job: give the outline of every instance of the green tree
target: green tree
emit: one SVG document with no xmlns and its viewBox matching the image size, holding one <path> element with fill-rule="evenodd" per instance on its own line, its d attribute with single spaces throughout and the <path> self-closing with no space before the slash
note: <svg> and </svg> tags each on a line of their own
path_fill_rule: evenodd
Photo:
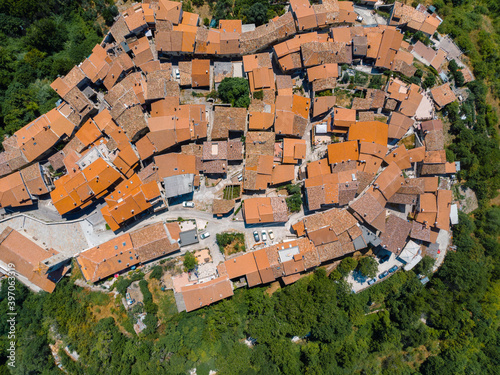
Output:
<svg viewBox="0 0 500 375">
<path fill-rule="evenodd" d="M 268 7 L 265 4 L 258 2 L 250 6 L 246 12 L 247 22 L 255 24 L 257 26 L 259 26 L 267 22 L 268 18 L 267 15 L 268 11 Z"/>
<path fill-rule="evenodd" d="M 50 18 L 42 18 L 31 25 L 26 32 L 26 42 L 31 48 L 35 48 L 44 52 L 54 52 L 62 48 L 67 37 L 67 33 L 62 23 L 58 23 Z"/>
<path fill-rule="evenodd" d="M 218 95 L 221 100 L 226 103 L 230 103 L 234 107 L 247 108 L 250 103 L 249 90 L 248 81 L 244 78 L 224 78 L 220 84 L 218 88 Z"/>
<path fill-rule="evenodd" d="M 435 85 L 436 81 L 436 78 L 434 74 L 429 73 L 425 78 L 423 83 L 422 86 L 425 89 L 431 88 Z"/>
<path fill-rule="evenodd" d="M 293 194 L 293 195 L 286 198 L 286 200 L 287 206 L 291 213 L 292 212 L 299 212 L 302 206 L 302 199 L 300 194 Z"/>
<path fill-rule="evenodd" d="M 183 264 L 186 271 L 190 271 L 194 269 L 197 266 L 198 262 L 197 258 L 189 251 L 185 253 Z"/>
<path fill-rule="evenodd" d="M 434 259 L 428 256 L 424 256 L 422 260 L 416 265 L 413 271 L 418 275 L 418 274 L 422 274 L 428 276 L 432 275 L 432 271 L 435 261 Z"/>
<path fill-rule="evenodd" d="M 357 267 L 358 263 L 359 262 L 355 259 L 351 257 L 347 257 L 342 260 L 337 268 L 337 269 L 344 277 L 346 276 Z"/>
<path fill-rule="evenodd" d="M 378 262 L 374 259 L 376 258 L 369 256 L 367 256 L 360 259 L 357 266 L 357 271 L 359 271 L 364 277 L 369 278 L 374 278 L 376 275 L 378 271 Z"/>
<path fill-rule="evenodd" d="M 217 20 L 231 19 L 231 14 L 233 2 L 230 0 L 218 0 L 216 3 L 214 11 L 214 18 Z"/>
</svg>

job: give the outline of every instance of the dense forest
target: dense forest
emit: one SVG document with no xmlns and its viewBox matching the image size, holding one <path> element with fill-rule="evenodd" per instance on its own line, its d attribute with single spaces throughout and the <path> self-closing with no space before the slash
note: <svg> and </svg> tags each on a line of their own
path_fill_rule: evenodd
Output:
<svg viewBox="0 0 500 375">
<path fill-rule="evenodd" d="M 48 85 L 59 75 L 65 75 L 74 65 L 79 63 L 91 53 L 93 47 L 102 40 L 104 28 L 112 23 L 118 11 L 112 0 L 0 0 L 0 139 L 5 134 L 11 134 L 42 114 L 53 108 L 59 97 Z"/>
<path fill-rule="evenodd" d="M 62 350 L 58 350 L 62 363 L 68 374 L 183 374 L 195 367 L 200 375 L 215 369 L 221 374 L 472 374 L 497 374 L 500 367 L 500 208 L 492 203 L 500 186 L 497 109 L 500 92 L 500 3 L 495 0 L 433 0 L 445 20 L 439 31 L 450 33 L 466 52 L 478 80 L 467 85 L 472 94 L 463 105 L 453 104 L 444 109 L 454 140 L 447 152 L 448 157 L 462 162 L 461 181 L 476 191 L 480 207 L 470 216 L 460 213 L 460 223 L 453 228 L 453 241 L 457 248 L 455 252 L 449 252 L 443 266 L 431 275 L 432 260 L 426 258 L 411 272 L 400 272 L 358 294 L 353 294 L 344 279 L 347 262 L 329 275 L 321 268 L 292 285 L 270 293 L 266 288 L 238 289 L 232 298 L 192 313 L 177 313 L 170 292 L 158 292 L 156 279 L 162 270 L 157 268 L 140 286 L 144 296 L 144 310 L 148 313 L 145 330 L 137 336 L 121 302 L 104 293 L 87 291 L 72 284 L 79 275 L 74 271 L 71 279 L 65 278 L 52 294 L 33 294 L 17 283 L 17 355 L 15 368 L 7 367 L 8 333 L 6 287 L 0 293 L 0 374 L 58 374 L 48 343 L 62 342 L 81 357 L 76 363 Z M 63 74 L 88 54 L 94 44 L 101 40 L 103 27 L 117 10 L 109 2 L 48 0 L 0 1 L 1 52 L 0 73 L 1 126 L 8 134 L 53 106 L 56 99 L 48 85 L 57 74 Z M 137 272 L 130 278 L 120 278 L 115 288 L 123 294 L 131 281 L 144 276 Z M 428 275 L 430 280 L 425 286 L 419 281 L 418 274 Z M 251 347 L 243 342 L 250 337 L 255 340 Z"/>
</svg>

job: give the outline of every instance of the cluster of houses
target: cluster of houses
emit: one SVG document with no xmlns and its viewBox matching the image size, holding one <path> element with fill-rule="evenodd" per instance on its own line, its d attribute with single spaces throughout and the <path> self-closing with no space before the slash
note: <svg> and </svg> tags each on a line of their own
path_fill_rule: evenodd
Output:
<svg viewBox="0 0 500 375">
<path fill-rule="evenodd" d="M 435 251 L 439 231 L 449 231 L 452 196 L 447 178 L 457 172 L 457 165 L 445 160 L 443 124 L 434 113 L 457 99 L 448 82 L 427 92 L 407 79 L 415 74 L 414 58 L 441 72 L 448 52 L 405 41 L 403 30 L 418 31 L 432 38 L 442 21 L 432 9 L 394 3 L 388 25 L 361 26 L 350 1 L 324 0 L 315 5 L 306 0 L 291 0 L 287 12 L 261 26 L 245 25 L 239 20 L 220 20 L 218 29 L 201 26 L 198 14 L 183 11 L 181 2 L 158 0 L 138 3 L 120 14 L 102 42 L 95 46 L 89 57 L 50 85 L 61 97 L 57 107 L 33 121 L 3 141 L 4 152 L 0 153 L 0 208 L 35 207 L 38 196 L 49 195 L 59 215 L 72 215 L 104 198 L 101 212 L 110 229 L 117 232 L 140 214 L 168 208 L 169 199 L 192 193 L 200 184 L 200 176 L 226 177 L 230 165 L 242 165 L 242 177 L 237 183 L 246 196 L 241 207 L 246 224 L 285 223 L 290 218 L 285 198 L 264 195 L 267 188 L 302 180 L 306 217 L 293 225 L 298 239 L 234 257 L 218 265 L 218 277 L 210 282 L 185 286 L 182 292 L 188 312 L 232 295 L 232 281 L 244 278 L 249 287 L 281 279 L 286 285 L 296 280 L 302 272 L 370 246 L 379 246 L 399 256 L 409 240 L 421 246 L 419 253 Z M 120 236 L 77 255 L 77 262 L 86 280 L 94 282 L 179 250 L 178 230 L 161 222 Z M 181 99 L 181 89 L 212 90 L 226 77 L 247 77 L 252 99 L 248 108 L 238 108 L 216 103 L 190 104 Z M 370 66 L 377 72 L 394 71 L 383 88 L 360 88 L 348 105 L 338 106 L 335 95 L 317 96 L 321 92 L 338 87 L 345 64 Z M 27 261 L 26 278 L 47 278 L 57 264 L 66 267 L 53 250 L 38 249 L 35 259 L 23 248 L 17 256 Z M 216 199 L 213 205 L 213 215 L 223 216 L 235 207 L 234 199 Z M 311 145 L 330 138 L 326 154 L 314 159 Z M 4 244 L 15 231 L 1 233 L 0 254 L 11 247 Z M 415 138 L 412 144 L 398 142 L 408 134 Z M 52 268 L 37 266 L 48 258 Z M 468 82 L 473 76 L 463 74 Z"/>
</svg>

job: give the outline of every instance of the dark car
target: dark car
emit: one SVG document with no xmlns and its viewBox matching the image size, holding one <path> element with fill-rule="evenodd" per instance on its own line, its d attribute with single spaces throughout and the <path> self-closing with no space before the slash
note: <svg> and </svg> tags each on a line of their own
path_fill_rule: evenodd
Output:
<svg viewBox="0 0 500 375">
<path fill-rule="evenodd" d="M 374 279 L 372 279 L 368 281 L 368 285 L 372 285 L 377 281 L 375 277 Z"/>
<path fill-rule="evenodd" d="M 254 231 L 253 233 L 255 242 L 259 242 L 260 240 L 259 234 L 258 231 Z"/>
<path fill-rule="evenodd" d="M 389 274 L 388 271 L 385 271 L 377 277 L 379 277 L 379 279 L 383 279 L 385 277 Z"/>
<path fill-rule="evenodd" d="M 392 273 L 398 270 L 398 266 L 394 265 L 396 266 L 394 266 L 388 270 L 391 274 Z"/>
<path fill-rule="evenodd" d="M 386 262 L 390 259 L 390 255 L 386 255 L 382 257 L 380 261 L 380 264 L 382 264 Z"/>
</svg>

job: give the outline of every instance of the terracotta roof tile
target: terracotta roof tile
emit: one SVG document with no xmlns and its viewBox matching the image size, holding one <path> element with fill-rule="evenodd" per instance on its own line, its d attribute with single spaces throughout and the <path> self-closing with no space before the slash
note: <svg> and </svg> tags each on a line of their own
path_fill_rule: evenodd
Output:
<svg viewBox="0 0 500 375">
<path fill-rule="evenodd" d="M 381 245 L 388 250 L 398 255 L 400 254 L 406 243 L 407 238 L 410 233 L 412 226 L 409 222 L 398 217 L 399 216 L 391 215 L 386 219 L 386 229 L 380 237 L 381 241 Z"/>
</svg>

